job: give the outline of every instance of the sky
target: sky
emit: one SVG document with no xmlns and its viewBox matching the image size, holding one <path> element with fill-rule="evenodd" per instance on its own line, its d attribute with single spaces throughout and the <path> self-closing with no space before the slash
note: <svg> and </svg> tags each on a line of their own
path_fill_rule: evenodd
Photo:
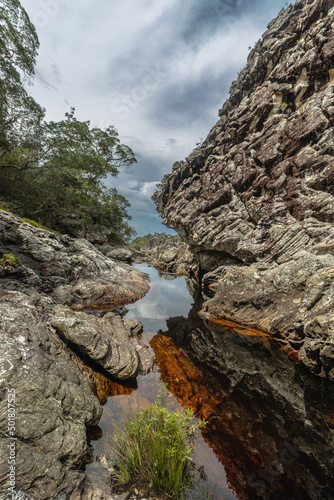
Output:
<svg viewBox="0 0 334 500">
<path fill-rule="evenodd" d="M 139 235 L 156 232 L 173 232 L 164 227 L 151 199 L 156 185 L 166 173 L 170 173 L 174 162 L 185 158 L 204 139 L 218 119 L 218 110 L 227 98 L 230 86 L 246 63 L 249 51 L 265 31 L 268 23 L 287 4 L 285 0 L 20 0 L 38 32 L 40 46 L 33 85 L 28 92 L 47 110 L 47 120 L 61 120 L 71 107 L 75 107 L 77 118 L 102 128 L 112 125 L 118 130 L 121 142 L 131 147 L 137 155 L 138 163 L 131 169 L 121 170 L 117 178 L 106 178 L 107 187 L 114 187 L 132 203 L 129 212 L 132 217 L 131 224 Z"/>
</svg>

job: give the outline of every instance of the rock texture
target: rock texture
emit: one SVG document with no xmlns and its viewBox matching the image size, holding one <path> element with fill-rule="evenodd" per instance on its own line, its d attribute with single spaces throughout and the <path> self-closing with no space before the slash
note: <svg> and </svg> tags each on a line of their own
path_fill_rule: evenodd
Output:
<svg viewBox="0 0 334 500">
<path fill-rule="evenodd" d="M 206 305 L 206 309 L 214 314 L 257 326 L 269 332 L 279 332 L 286 338 L 299 341 L 300 359 L 315 372 L 334 379 L 334 318 L 333 314 L 334 260 L 334 27 L 334 0 L 298 0 L 294 5 L 282 10 L 250 53 L 247 66 L 232 85 L 229 98 L 220 111 L 220 119 L 203 143 L 183 162 L 177 163 L 171 175 L 165 176 L 160 191 L 153 196 L 167 226 L 173 227 L 190 246 L 200 265 L 202 274 L 211 273 L 206 282 L 218 291 L 214 301 Z"/>
<path fill-rule="evenodd" d="M 122 264 L 104 256 L 90 243 L 84 239 L 73 239 L 66 235 L 57 235 L 42 229 L 37 228 L 27 223 L 22 223 L 19 218 L 6 212 L 0 211 L 0 254 L 11 253 L 23 263 L 19 268 L 0 268 L 1 285 L 3 289 L 24 291 L 30 293 L 32 288 L 38 292 L 49 294 L 59 302 L 77 308 L 83 307 L 98 306 L 111 308 L 135 301 L 144 296 L 149 289 L 148 282 L 142 273 L 128 265 Z"/>
<path fill-rule="evenodd" d="M 196 274 L 197 266 L 194 262 L 194 257 L 189 248 L 188 244 L 182 242 L 178 236 L 174 236 L 163 234 L 155 234 L 141 249 L 138 255 L 133 258 L 137 262 L 147 262 L 153 265 L 157 269 L 169 273 L 174 273 L 178 275 Z"/>
<path fill-rule="evenodd" d="M 110 312 L 100 318 L 81 312 L 75 312 L 64 306 L 56 306 L 52 312 L 51 326 L 55 328 L 57 332 L 78 348 L 80 352 L 99 364 L 109 373 L 119 379 L 127 379 L 132 378 L 140 374 L 147 374 L 153 367 L 153 360 L 148 352 L 148 348 L 132 341 L 127 328 L 123 323 L 120 317 Z"/>
<path fill-rule="evenodd" d="M 105 244 L 98 247 L 101 252 L 108 257 L 113 259 L 122 261 L 127 262 L 129 262 L 133 260 L 137 253 L 136 251 L 127 246 Z"/>
<path fill-rule="evenodd" d="M 270 341 L 267 336 L 240 326 L 225 323 L 223 327 L 208 321 L 202 321 L 198 316 L 198 303 L 186 318 L 171 318 L 167 321 L 168 331 L 154 337 L 151 341 L 162 378 L 170 390 L 183 406 L 192 408 L 196 415 L 209 421 L 202 435 L 224 467 L 228 485 L 240 499 L 258 499 L 267 500 L 280 499 L 333 500 L 334 426 L 333 414 L 334 404 L 334 386 L 328 381 L 317 377 L 289 359 L 288 352 L 280 347 L 280 343 Z M 210 481 L 218 483 L 216 494 L 218 498 L 228 498 L 230 494 L 218 472 L 214 473 L 207 464 L 205 450 L 201 449 L 201 453 L 193 458 L 197 466 L 203 464 Z"/>
<path fill-rule="evenodd" d="M 16 491 L 36 500 L 55 498 L 77 500 L 98 498 L 86 478 L 83 470 L 92 453 L 87 441 L 87 428 L 97 425 L 102 411 L 94 378 L 87 375 L 86 363 L 97 363 L 106 375 L 111 374 L 121 379 L 133 377 L 140 373 L 147 373 L 152 367 L 152 359 L 146 347 L 131 338 L 131 331 L 111 309 L 143 297 L 149 288 L 147 276 L 128 265 L 118 263 L 104 256 L 85 240 L 77 240 L 51 233 L 22 222 L 12 214 L 0 210 L 0 255 L 13 254 L 20 264 L 16 267 L 0 265 L 0 338 L 1 348 L 0 373 L 0 498 L 11 498 L 8 494 L 8 391 L 15 390 L 15 411 Z"/>
</svg>

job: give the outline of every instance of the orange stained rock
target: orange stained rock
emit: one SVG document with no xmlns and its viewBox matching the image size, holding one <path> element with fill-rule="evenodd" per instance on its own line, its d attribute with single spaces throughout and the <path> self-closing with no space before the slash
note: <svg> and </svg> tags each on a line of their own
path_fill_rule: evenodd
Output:
<svg viewBox="0 0 334 500">
<path fill-rule="evenodd" d="M 209 313 L 203 311 L 199 311 L 198 314 L 202 319 L 207 320 L 213 323 L 221 326 L 222 328 L 234 331 L 243 335 L 257 337 L 264 340 L 269 339 L 275 340 L 268 334 L 261 330 L 252 327 L 248 327 L 234 322 L 226 319 L 220 319 L 215 317 Z"/>
<path fill-rule="evenodd" d="M 298 354 L 298 351 L 295 350 L 290 348 L 288 351 L 288 353 L 289 359 L 297 363 L 301 363 L 300 362 Z"/>
<path fill-rule="evenodd" d="M 331 414 L 326 415 L 326 418 L 329 423 L 333 428 L 334 426 L 334 412 L 329 413 Z"/>
<path fill-rule="evenodd" d="M 160 371 L 163 381 L 168 384 L 168 388 L 182 405 L 192 409 L 195 414 L 200 418 L 206 420 L 215 414 L 217 405 L 221 403 L 223 398 L 222 394 L 212 390 L 203 384 L 203 377 L 200 371 L 178 347 L 174 343 L 171 339 L 162 335 L 155 335 L 150 343 L 155 353 L 156 363 Z"/>
<path fill-rule="evenodd" d="M 107 378 L 103 374 L 96 373 L 94 377 L 94 383 L 96 388 L 97 396 L 101 404 L 106 404 L 108 397 L 114 396 L 118 396 L 129 395 L 136 390 L 136 388 L 123 385 L 116 381 L 113 381 Z"/>
<path fill-rule="evenodd" d="M 131 304 L 137 301 L 139 297 L 131 297 L 121 298 L 117 296 L 115 297 L 111 297 L 106 301 L 101 301 L 101 304 L 86 304 L 88 305 L 77 304 L 71 305 L 70 308 L 75 311 L 93 311 L 95 312 L 100 310 L 102 312 L 111 312 L 120 308 L 124 307 L 129 304 Z"/>
<path fill-rule="evenodd" d="M 94 370 L 94 369 L 89 366 L 84 364 L 80 359 L 76 357 L 75 361 L 80 365 L 80 368 L 93 384 L 99 401 L 103 405 L 105 405 L 109 397 L 114 396 L 130 395 L 137 387 L 130 383 L 121 383 L 115 379 L 109 378 L 103 374 Z"/>
</svg>

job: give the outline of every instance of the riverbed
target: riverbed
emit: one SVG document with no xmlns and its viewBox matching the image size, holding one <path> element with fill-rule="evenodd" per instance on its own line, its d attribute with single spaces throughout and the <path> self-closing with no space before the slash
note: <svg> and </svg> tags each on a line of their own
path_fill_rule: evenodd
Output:
<svg viewBox="0 0 334 500">
<path fill-rule="evenodd" d="M 185 278 L 159 274 L 154 268 L 144 264 L 135 266 L 150 275 L 151 285 L 149 293 L 141 300 L 125 308 L 122 312 L 126 318 L 141 320 L 144 327 L 142 339 L 151 349 L 156 361 L 154 372 L 131 383 L 103 382 L 102 400 L 105 404 L 99 427 L 90 438 L 94 449 L 94 461 L 87 466 L 86 473 L 96 486 L 110 492 L 110 474 L 99 461 L 99 455 L 112 455 L 112 437 L 115 426 L 138 409 L 154 401 L 163 383 L 168 387 L 167 403 L 170 408 L 190 407 L 199 418 L 209 421 L 207 428 L 198 434 L 194 456 L 195 467 L 200 467 L 206 476 L 205 487 L 214 492 L 214 500 L 249 499 L 308 499 L 331 500 L 334 489 L 334 393 L 332 384 L 309 373 L 298 364 L 293 352 L 287 351 L 284 346 L 266 335 L 230 323 L 220 324 L 199 317 L 198 312 L 201 306 L 201 298 L 190 292 L 191 284 Z M 189 498 L 201 498 L 194 491 Z"/>
</svg>

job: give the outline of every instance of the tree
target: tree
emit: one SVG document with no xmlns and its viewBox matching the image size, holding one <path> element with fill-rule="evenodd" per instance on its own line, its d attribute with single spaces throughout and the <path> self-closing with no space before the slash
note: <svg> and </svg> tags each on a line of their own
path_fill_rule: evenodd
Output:
<svg viewBox="0 0 334 500">
<path fill-rule="evenodd" d="M 120 143 L 118 133 L 112 126 L 103 130 L 97 127 L 91 128 L 90 123 L 76 120 L 73 108 L 70 113 L 66 113 L 66 119 L 59 122 L 43 122 L 35 126 L 35 140 L 26 143 L 24 147 L 13 149 L 3 158 L 0 170 L 0 194 L 16 202 L 16 207 L 21 213 L 30 218 L 35 218 L 54 229 L 66 232 L 73 235 L 85 235 L 95 226 L 110 228 L 115 232 L 114 239 L 129 238 L 134 234 L 126 221 L 130 219 L 126 209 L 130 206 L 125 198 L 118 194 L 115 188 L 107 189 L 103 182 L 107 175 L 117 176 L 120 167 L 129 167 L 137 161 L 130 147 Z"/>
<path fill-rule="evenodd" d="M 126 210 L 129 206 L 127 200 L 117 193 L 116 189 L 107 189 L 103 182 L 107 175 L 117 176 L 119 167 L 127 167 L 136 162 L 134 153 L 128 146 L 121 144 L 116 130 L 112 126 L 103 130 L 96 127 L 91 128 L 89 121 L 81 122 L 75 118 L 73 107 L 64 120 L 57 122 L 44 122 L 45 111 L 27 93 L 23 85 L 25 81 L 30 82 L 33 75 L 39 43 L 36 31 L 19 0 L 2 0 L 0 11 L 0 194 L 14 205 L 19 212 L 29 218 L 35 218 L 54 229 L 68 232 L 73 235 L 84 234 L 95 225 L 111 229 L 116 237 L 130 238 L 134 233 L 126 221 L 130 218 Z"/>
<path fill-rule="evenodd" d="M 24 141 L 30 140 L 35 123 L 39 124 L 44 115 L 44 110 L 27 93 L 23 86 L 24 81 L 29 83 L 34 73 L 34 69 L 39 43 L 36 31 L 23 7 L 18 0 L 3 0 L 0 9 L 0 158 L 10 153 Z"/>
</svg>

